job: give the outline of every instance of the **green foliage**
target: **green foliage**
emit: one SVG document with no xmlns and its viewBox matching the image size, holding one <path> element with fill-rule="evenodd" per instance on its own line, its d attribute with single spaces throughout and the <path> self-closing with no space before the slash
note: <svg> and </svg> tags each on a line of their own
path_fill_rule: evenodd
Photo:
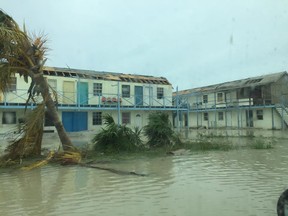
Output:
<svg viewBox="0 0 288 216">
<path fill-rule="evenodd" d="M 181 134 L 176 132 L 173 132 L 172 136 L 172 140 L 175 146 L 182 146 L 184 144 L 181 139 Z"/>
<path fill-rule="evenodd" d="M 108 114 L 107 114 L 103 116 L 105 127 L 101 129 L 101 131 L 95 135 L 95 136 L 92 141 L 95 145 L 95 150 L 107 152 L 131 151 L 135 150 L 140 147 L 142 146 L 142 141 L 140 137 L 141 133 L 141 131 L 139 128 L 135 128 L 134 131 L 130 128 L 125 125 L 120 125 L 118 126 L 115 122 L 112 116 Z"/>
<path fill-rule="evenodd" d="M 171 121 L 170 123 L 168 114 L 161 112 L 156 112 L 154 113 L 149 114 L 148 119 L 148 123 L 149 124 L 144 127 L 144 135 L 147 136 L 148 140 L 148 145 L 152 147 L 156 147 L 171 146 L 176 137 L 177 140 L 177 136 L 174 135 L 174 132 L 172 128 Z"/>
<path fill-rule="evenodd" d="M 269 149 L 273 148 L 272 140 L 266 138 L 265 140 L 264 136 L 262 139 L 261 137 L 257 139 L 252 141 L 248 146 L 253 149 Z"/>
<path fill-rule="evenodd" d="M 221 135 L 210 134 L 206 135 L 203 133 L 197 133 L 197 138 L 192 141 L 187 141 L 183 143 L 182 144 L 183 148 L 185 148 L 194 151 L 205 151 L 214 150 L 227 151 L 232 149 L 236 149 L 236 147 L 231 144 L 227 138 Z"/>
<path fill-rule="evenodd" d="M 223 139 L 222 141 L 218 140 L 219 141 L 213 140 L 215 141 L 209 140 L 205 140 L 207 141 L 201 140 L 197 140 L 197 141 L 185 143 L 186 148 L 191 150 L 198 151 L 203 151 L 216 150 L 227 151 L 235 148 L 227 142 L 223 142 Z"/>
</svg>

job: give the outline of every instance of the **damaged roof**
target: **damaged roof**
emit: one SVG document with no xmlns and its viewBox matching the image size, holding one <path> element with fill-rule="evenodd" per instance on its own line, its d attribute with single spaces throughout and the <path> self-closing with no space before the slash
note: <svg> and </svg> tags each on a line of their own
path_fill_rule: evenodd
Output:
<svg viewBox="0 0 288 216">
<path fill-rule="evenodd" d="M 171 85 L 169 81 L 164 77 L 157 77 L 144 75 L 130 74 L 119 73 L 89 70 L 83 70 L 67 68 L 51 67 L 49 67 L 45 66 L 43 70 L 43 75 L 53 76 L 72 77 L 90 79 L 102 80 L 115 81 L 129 82 L 138 83 L 157 84 L 166 85 Z"/>
<path fill-rule="evenodd" d="M 178 92 L 179 95 L 189 94 L 193 93 L 206 92 L 225 91 L 226 90 L 243 88 L 248 87 L 252 87 L 265 85 L 270 84 L 276 82 L 280 79 L 285 75 L 287 75 L 287 74 L 286 70 L 282 72 L 274 73 L 260 76 L 254 77 L 238 80 L 226 82 L 218 84 L 201 87 L 191 89 L 183 90 Z M 176 94 L 175 92 L 174 95 Z"/>
</svg>

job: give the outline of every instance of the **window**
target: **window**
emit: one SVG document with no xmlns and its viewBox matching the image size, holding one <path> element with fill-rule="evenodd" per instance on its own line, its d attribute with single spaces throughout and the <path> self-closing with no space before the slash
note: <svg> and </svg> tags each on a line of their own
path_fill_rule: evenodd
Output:
<svg viewBox="0 0 288 216">
<path fill-rule="evenodd" d="M 203 95 L 203 103 L 208 103 L 208 95 Z"/>
<path fill-rule="evenodd" d="M 95 125 L 102 125 L 102 112 L 93 112 L 93 117 L 92 124 Z"/>
<path fill-rule="evenodd" d="M 184 124 L 186 128 L 188 125 L 188 114 L 186 113 L 184 113 Z"/>
<path fill-rule="evenodd" d="M 223 93 L 217 93 L 217 101 L 219 102 L 223 102 Z"/>
<path fill-rule="evenodd" d="M 218 120 L 220 121 L 224 120 L 224 116 L 223 112 L 218 112 Z"/>
<path fill-rule="evenodd" d="M 44 127 L 45 126 L 54 126 L 54 124 L 50 115 L 46 110 L 45 115 Z"/>
<path fill-rule="evenodd" d="M 130 112 L 123 112 L 122 115 L 122 124 L 130 124 L 131 120 L 131 116 Z"/>
<path fill-rule="evenodd" d="M 130 97 L 130 86 L 128 85 L 122 85 L 122 97 L 127 97 L 125 98 Z"/>
<path fill-rule="evenodd" d="M 93 83 L 93 95 L 96 96 L 101 96 L 102 94 L 102 83 Z"/>
<path fill-rule="evenodd" d="M 263 120 L 263 110 L 256 110 L 257 119 L 259 120 Z"/>
<path fill-rule="evenodd" d="M 164 96 L 164 88 L 160 87 L 157 87 L 157 99 L 162 99 Z"/>
<path fill-rule="evenodd" d="M 57 80 L 55 79 L 48 79 L 47 81 L 49 86 L 55 91 L 57 91 Z M 51 92 L 51 89 L 48 90 Z"/>
<path fill-rule="evenodd" d="M 16 112 L 3 112 L 2 120 L 2 124 L 16 124 Z"/>
<path fill-rule="evenodd" d="M 204 121 L 208 121 L 209 120 L 209 116 L 207 112 L 203 114 L 205 115 L 202 117 L 204 117 Z"/>
<path fill-rule="evenodd" d="M 9 90 L 10 92 L 15 91 L 16 91 L 17 81 L 16 77 L 11 77 L 11 82 L 9 86 Z"/>
</svg>

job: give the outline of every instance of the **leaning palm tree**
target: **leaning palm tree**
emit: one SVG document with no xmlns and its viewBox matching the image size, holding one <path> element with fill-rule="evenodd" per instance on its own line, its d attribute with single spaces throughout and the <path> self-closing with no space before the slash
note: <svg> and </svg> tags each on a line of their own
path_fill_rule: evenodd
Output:
<svg viewBox="0 0 288 216">
<path fill-rule="evenodd" d="M 21 138 L 16 140 L 8 149 L 14 159 L 24 156 L 34 155 L 40 154 L 41 141 L 42 141 L 43 126 L 44 111 L 45 107 L 57 131 L 64 151 L 74 149 L 72 143 L 65 130 L 63 125 L 58 116 L 53 95 L 49 93 L 49 86 L 43 74 L 43 67 L 47 59 L 45 56 L 47 49 L 44 45 L 46 40 L 43 36 L 31 38 L 23 26 L 23 31 L 12 18 L 0 9 L 0 90 L 4 93 L 8 91 L 13 77 L 17 74 L 24 79 L 26 83 L 30 83 L 28 94 L 27 103 L 33 100 L 33 103 L 37 103 L 37 109 L 33 109 L 34 115 L 30 115 L 28 120 L 25 121 L 22 128 L 24 135 L 22 134 Z M 41 99 L 39 102 L 39 95 Z"/>
</svg>

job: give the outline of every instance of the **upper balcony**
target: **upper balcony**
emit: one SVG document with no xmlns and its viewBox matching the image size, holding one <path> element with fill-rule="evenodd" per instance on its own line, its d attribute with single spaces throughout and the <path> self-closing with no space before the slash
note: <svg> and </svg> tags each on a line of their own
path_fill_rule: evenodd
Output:
<svg viewBox="0 0 288 216">
<path fill-rule="evenodd" d="M 165 109 L 170 110 L 176 110 L 176 108 L 173 104 L 173 100 L 172 96 L 168 96 L 162 95 L 163 96 L 156 95 L 134 94 L 124 95 L 119 93 L 115 94 L 102 92 L 104 93 L 95 95 L 91 93 L 80 91 L 76 92 L 58 91 L 57 94 L 57 105 L 59 109 L 67 110 L 71 109 L 72 110 L 79 109 L 84 110 L 107 109 L 112 110 L 119 109 L 128 109 L 161 110 Z M 10 108 L 19 109 L 27 107 L 31 108 L 35 107 L 35 102 L 29 101 L 26 105 L 26 101 L 28 96 L 27 89 L 17 89 L 5 94 L 0 94 L 0 108 Z M 41 100 L 41 97 L 37 98 L 37 99 Z"/>
</svg>

